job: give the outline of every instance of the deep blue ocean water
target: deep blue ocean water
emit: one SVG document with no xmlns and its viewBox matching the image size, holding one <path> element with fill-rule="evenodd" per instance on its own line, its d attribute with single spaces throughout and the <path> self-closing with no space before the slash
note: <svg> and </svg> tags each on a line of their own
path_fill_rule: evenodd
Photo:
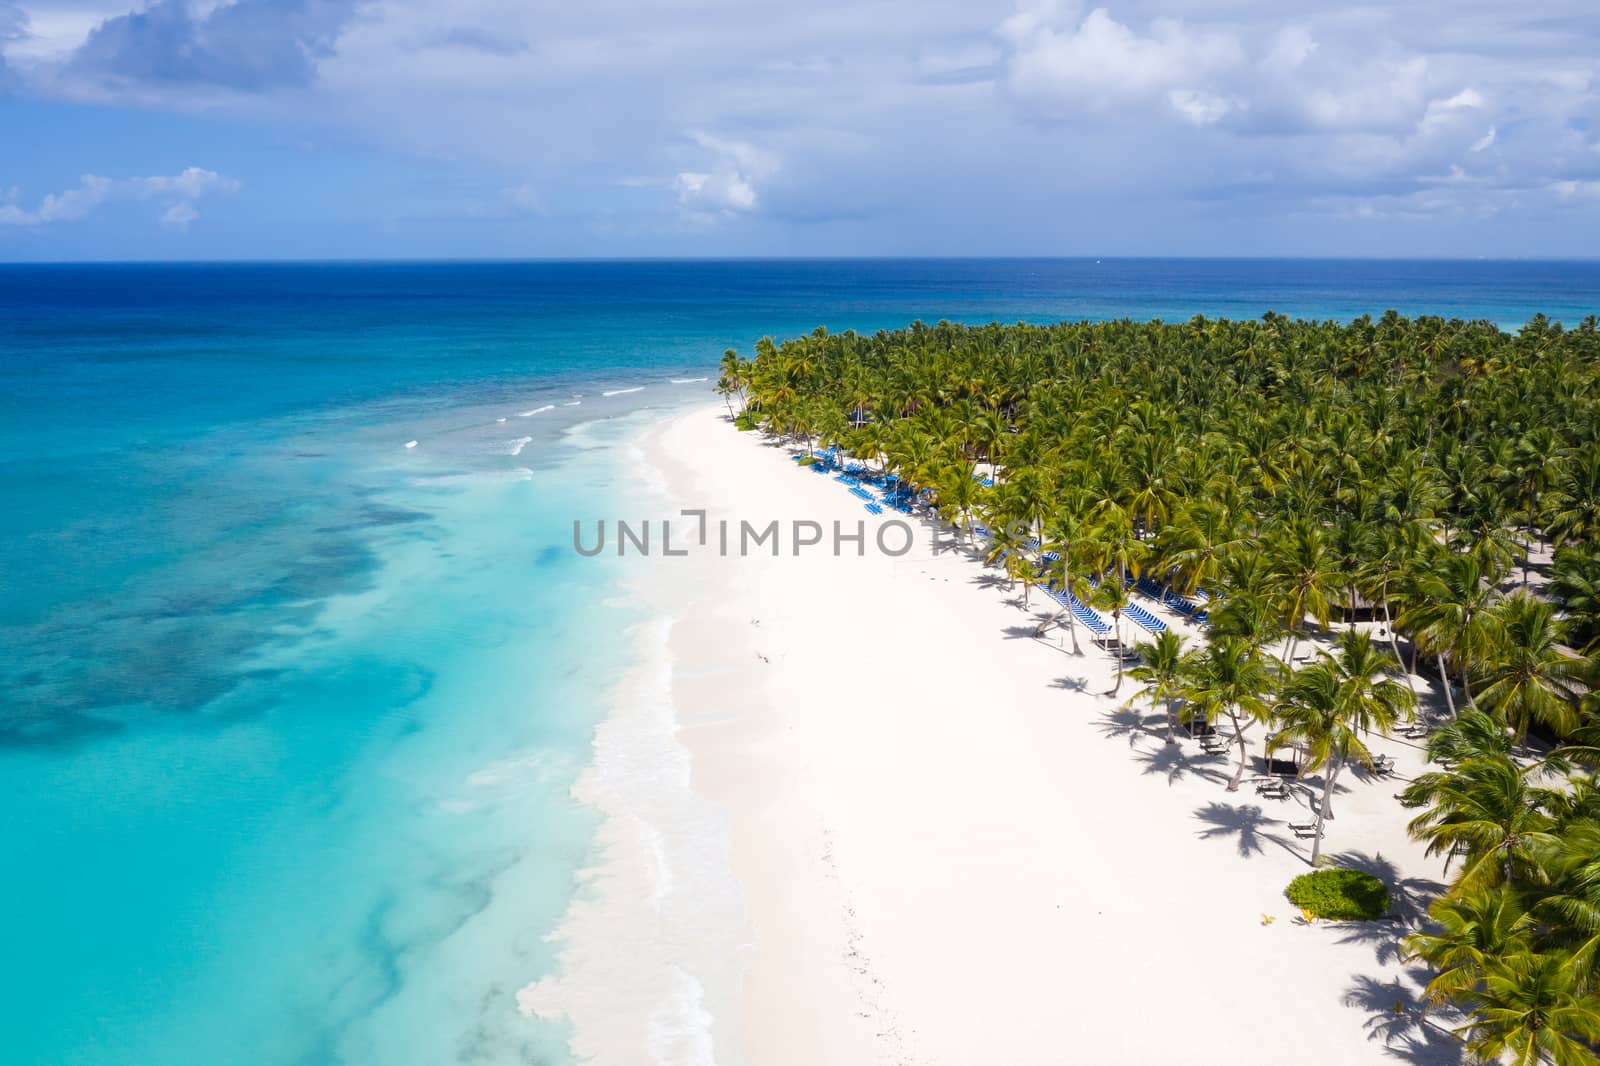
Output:
<svg viewBox="0 0 1600 1066">
<path fill-rule="evenodd" d="M 546 937 L 562 916 L 597 820 L 568 796 L 628 648 L 617 637 L 634 618 L 606 561 L 581 559 L 569 550 L 571 519 L 615 513 L 629 484 L 610 445 L 663 409 L 704 399 L 721 350 L 825 326 L 868 330 L 923 321 L 1292 314 L 1341 319 L 1388 309 L 1518 323 L 1537 311 L 1571 323 L 1600 310 L 1600 263 L 1073 260 L 616 263 L 0 266 L 0 941 L 0 1056 L 18 1064 L 203 1064 L 399 1066 L 565 1061 L 565 1033 L 514 1011 L 513 993 L 555 965 Z"/>
</svg>

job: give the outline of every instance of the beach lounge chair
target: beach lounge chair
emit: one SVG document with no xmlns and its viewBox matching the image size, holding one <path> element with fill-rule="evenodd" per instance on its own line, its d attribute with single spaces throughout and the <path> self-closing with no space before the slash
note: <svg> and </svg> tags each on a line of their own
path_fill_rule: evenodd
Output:
<svg viewBox="0 0 1600 1066">
<path fill-rule="evenodd" d="M 1385 754 L 1380 754 L 1375 757 L 1373 761 L 1373 772 L 1379 776 L 1386 776 L 1393 772 L 1395 765 L 1394 759 L 1390 756 Z"/>
<path fill-rule="evenodd" d="M 1291 823 L 1290 827 L 1297 837 L 1303 839 L 1319 836 L 1320 832 L 1319 828 L 1315 822 L 1310 823 Z"/>
<path fill-rule="evenodd" d="M 882 507 L 875 503 L 869 502 L 863 505 L 867 511 L 875 515 L 881 515 L 883 511 Z"/>
</svg>

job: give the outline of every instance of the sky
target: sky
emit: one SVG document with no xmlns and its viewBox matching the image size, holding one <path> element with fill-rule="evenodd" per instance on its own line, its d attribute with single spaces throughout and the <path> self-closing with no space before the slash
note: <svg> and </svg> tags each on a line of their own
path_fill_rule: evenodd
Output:
<svg viewBox="0 0 1600 1066">
<path fill-rule="evenodd" d="M 1063 0 L 523 0 L 0 0 L 0 261 L 102 259 L 966 255 L 1570 257 L 1600 255 L 1600 8 L 1591 0 L 1420 0 L 1370 5 L 1277 0 L 1112 1 L 1103 7 Z"/>
</svg>

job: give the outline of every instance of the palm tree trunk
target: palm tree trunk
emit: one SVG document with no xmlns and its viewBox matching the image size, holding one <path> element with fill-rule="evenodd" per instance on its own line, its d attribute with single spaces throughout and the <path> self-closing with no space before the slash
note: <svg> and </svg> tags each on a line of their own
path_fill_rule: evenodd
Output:
<svg viewBox="0 0 1600 1066">
<path fill-rule="evenodd" d="M 1120 691 L 1120 687 L 1123 682 L 1124 659 L 1125 659 L 1120 623 L 1121 619 L 1121 610 L 1113 611 L 1117 644 L 1117 678 L 1111 695 L 1115 695 Z"/>
<path fill-rule="evenodd" d="M 1165 702 L 1167 722 L 1167 729 L 1166 742 L 1169 746 L 1175 742 L 1176 716 L 1173 706 L 1173 700 L 1169 697 Z"/>
<path fill-rule="evenodd" d="M 1069 628 L 1072 637 L 1074 654 L 1079 656 L 1083 655 L 1076 633 L 1076 619 L 1069 606 L 1067 611 L 1069 619 Z M 1064 594 L 1071 598 L 1070 567 L 1064 561 L 1063 570 Z M 1064 550 L 1062 559 L 1066 559 L 1066 551 Z"/>
<path fill-rule="evenodd" d="M 1382 591 L 1385 628 L 1388 633 L 1390 644 L 1398 664 L 1412 695 L 1416 696 L 1415 684 L 1400 650 L 1397 636 L 1387 602 L 1386 585 L 1386 580 Z"/>
<path fill-rule="evenodd" d="M 1236 712 L 1230 706 L 1228 713 L 1230 720 L 1233 724 L 1239 751 L 1239 760 L 1234 774 L 1227 787 L 1227 791 L 1234 792 L 1239 789 L 1246 768 L 1248 755 L 1246 741 Z"/>
<path fill-rule="evenodd" d="M 1343 760 L 1330 760 L 1329 769 L 1319 807 L 1319 820 L 1325 820 L 1332 817 L 1331 804 L 1334 786 L 1336 778 L 1343 768 Z"/>
<path fill-rule="evenodd" d="M 1456 718 L 1457 712 L 1451 689 L 1451 683 L 1445 668 L 1444 658 L 1441 652 L 1436 657 L 1439 674 L 1447 702 L 1448 712 L 1452 718 Z"/>
</svg>

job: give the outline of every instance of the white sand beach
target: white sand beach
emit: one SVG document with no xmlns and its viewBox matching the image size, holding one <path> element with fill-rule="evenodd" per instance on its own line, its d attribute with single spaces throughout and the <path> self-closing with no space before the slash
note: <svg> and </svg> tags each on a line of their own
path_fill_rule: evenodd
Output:
<svg viewBox="0 0 1600 1066">
<path fill-rule="evenodd" d="M 665 650 L 617 688 L 617 715 L 597 739 L 597 764 L 580 789 L 608 818 L 586 896 L 561 930 L 563 973 L 522 991 L 526 1012 L 571 1019 L 575 1051 L 590 1063 L 858 1064 L 1267 1063 L 1456 1062 L 1459 1051 L 1443 1030 L 1415 1023 L 1417 977 L 1397 957 L 1400 923 L 1306 924 L 1282 893 L 1309 853 L 1288 823 L 1306 821 L 1315 778 L 1285 801 L 1224 790 L 1233 755 L 1206 755 L 1193 740 L 1164 744 L 1164 722 L 1130 679 L 1113 698 L 1114 662 L 1080 631 L 1081 657 L 1061 629 L 1033 640 L 1038 617 L 1054 604 L 1036 591 L 1028 610 L 1000 572 L 947 543 L 938 551 L 920 520 L 910 552 L 891 559 L 869 542 L 882 522 L 835 480 L 796 467 L 789 451 L 732 428 L 718 405 L 658 422 L 636 442 L 642 471 L 665 516 L 704 507 L 714 528 L 706 548 L 693 544 L 693 519 L 674 522 L 674 546 L 691 545 L 688 557 L 636 559 L 632 579 L 658 620 L 628 639 L 665 641 Z M 1395 912 L 1410 915 L 1443 869 L 1407 838 L 1395 793 L 1422 763 L 1415 743 L 1376 740 L 1399 766 L 1386 780 L 1345 773 L 1324 843 L 1333 860 L 1377 871 L 1395 887 Z M 835 556 L 827 543 L 792 554 L 788 522 L 867 523 L 866 555 Z M 719 556 L 715 522 L 784 523 L 781 555 Z M 616 731 L 648 717 L 654 744 L 620 740 Z M 1146 602 L 1162 619 L 1195 637 L 1171 612 Z M 663 1015 L 658 1002 L 670 992 L 684 1009 Z"/>
</svg>

